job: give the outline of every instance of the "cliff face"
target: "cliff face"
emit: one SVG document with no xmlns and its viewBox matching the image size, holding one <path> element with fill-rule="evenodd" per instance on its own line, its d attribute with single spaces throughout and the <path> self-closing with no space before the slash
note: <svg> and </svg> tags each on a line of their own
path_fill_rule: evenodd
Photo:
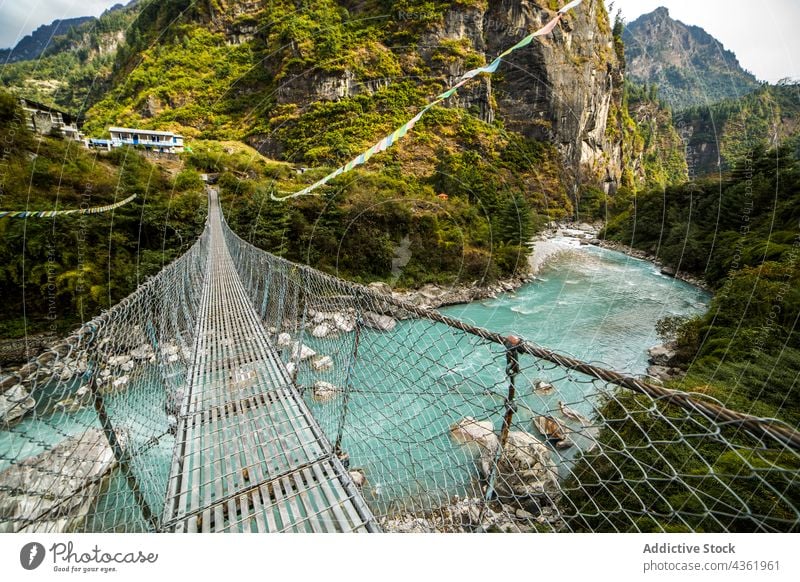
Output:
<svg viewBox="0 0 800 582">
<path fill-rule="evenodd" d="M 484 122 L 501 121 L 506 129 L 537 140 L 553 143 L 572 172 L 571 182 L 602 182 L 607 192 L 615 190 L 621 175 L 621 142 L 608 136 L 606 125 L 612 103 L 621 101 L 621 67 L 614 52 L 608 17 L 601 0 L 586 0 L 578 9 L 565 16 L 557 29 L 550 36 L 538 38 L 523 50 L 510 56 L 495 77 L 483 76 L 461 89 L 448 105 L 470 110 Z M 387 28 L 401 38 L 417 35 L 416 53 L 395 55 L 404 76 L 424 72 L 426 78 L 440 79 L 447 85 L 454 83 L 467 70 L 487 61 L 551 19 L 558 4 L 542 0 L 501 0 L 451 5 L 422 25 L 416 18 L 399 18 Z M 302 107 L 310 101 L 344 99 L 385 86 L 391 79 L 368 79 L 347 65 L 337 70 L 276 71 L 278 79 L 277 98 L 280 105 L 294 104 Z M 358 18 L 363 7 L 350 3 L 351 17 Z M 267 149 L 274 140 L 266 139 Z M 288 58 L 298 58 L 296 52 Z"/>
<path fill-rule="evenodd" d="M 360 2 L 324 0 L 297 9 L 296 3 L 246 0 L 208 0 L 185 6 L 149 2 L 136 24 L 136 42 L 127 46 L 116 66 L 118 76 L 108 102 L 109 118 L 130 115 L 129 123 L 146 122 L 157 125 L 164 116 L 201 130 L 200 136 L 244 139 L 269 156 L 291 158 L 308 164 L 335 163 L 391 129 L 468 70 L 485 63 L 554 17 L 562 2 L 551 0 L 517 0 L 438 2 L 365 0 Z M 606 130 L 610 111 L 621 107 L 622 68 L 615 52 L 608 17 L 602 0 L 588 0 L 565 16 L 554 32 L 511 56 L 494 77 L 484 75 L 465 86 L 446 105 L 465 110 L 489 125 L 498 122 L 508 131 L 555 145 L 568 170 L 563 181 L 570 188 L 586 182 L 603 184 L 607 192 L 616 190 L 622 171 L 622 135 Z M 170 65 L 186 46 L 209 34 L 214 36 L 193 50 L 199 63 L 212 52 L 213 79 L 223 85 L 235 62 L 247 70 L 246 78 L 232 78 L 212 102 L 220 126 L 241 128 L 232 134 L 210 133 L 197 105 L 203 95 L 183 96 L 196 81 L 197 74 L 172 85 L 148 86 L 152 79 L 171 80 L 191 71 L 192 63 L 186 63 L 183 72 Z M 162 33 L 157 47 L 148 40 L 157 29 Z M 341 126 L 340 137 L 333 139 L 330 131 Z M 349 127 L 344 127 L 345 118 L 355 115 Z M 205 83 L 208 95 L 216 89 Z"/>
<path fill-rule="evenodd" d="M 626 49 L 627 71 L 632 81 L 642 84 L 654 84 L 658 86 L 660 96 L 676 110 L 698 105 L 708 105 L 729 97 L 739 97 L 758 88 L 757 78 L 742 68 L 734 54 L 724 48 L 722 44 L 700 27 L 687 25 L 671 18 L 667 9 L 662 7 L 651 13 L 643 15 L 626 26 L 623 35 Z"/>
<path fill-rule="evenodd" d="M 602 2 L 589 0 L 562 20 L 561 24 L 550 36 L 532 44 L 521 54 L 510 57 L 496 86 L 498 113 L 508 127 L 529 137 L 555 143 L 568 166 L 576 173 L 575 181 L 602 181 L 607 190 L 615 190 L 621 174 L 620 141 L 607 136 L 606 126 L 612 102 L 620 100 L 621 69 L 614 53 L 610 25 Z M 541 6 L 546 2 L 520 2 L 502 0 L 492 3 L 485 17 L 484 34 L 488 53 L 492 55 L 513 43 L 527 30 L 538 28 L 550 18 L 552 13 Z"/>
</svg>

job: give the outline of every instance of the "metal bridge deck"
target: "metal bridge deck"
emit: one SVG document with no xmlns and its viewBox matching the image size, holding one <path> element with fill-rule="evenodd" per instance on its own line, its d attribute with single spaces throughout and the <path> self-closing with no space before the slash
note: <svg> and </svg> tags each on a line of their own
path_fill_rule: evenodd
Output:
<svg viewBox="0 0 800 582">
<path fill-rule="evenodd" d="M 337 532 L 378 530 L 362 497 L 292 383 L 286 369 L 271 344 L 236 271 L 226 245 L 216 191 L 209 190 L 209 217 L 210 251 L 196 330 L 196 343 L 185 396 L 178 422 L 176 447 L 170 476 L 163 522 L 164 529 L 186 532 L 242 531 L 247 532 Z"/>
</svg>

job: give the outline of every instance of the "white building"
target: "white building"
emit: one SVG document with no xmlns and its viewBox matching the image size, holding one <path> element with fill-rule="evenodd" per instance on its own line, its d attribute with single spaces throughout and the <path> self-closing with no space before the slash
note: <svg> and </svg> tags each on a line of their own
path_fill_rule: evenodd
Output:
<svg viewBox="0 0 800 582">
<path fill-rule="evenodd" d="M 170 132 L 129 128 L 110 127 L 111 147 L 120 147 L 126 145 L 142 148 L 147 150 L 165 153 L 178 153 L 183 152 L 184 140 L 183 136 Z"/>
<path fill-rule="evenodd" d="M 29 129 L 43 135 L 56 133 L 61 135 L 68 139 L 79 141 L 83 140 L 83 135 L 77 127 L 77 119 L 72 115 L 49 106 L 27 99 L 20 99 L 19 102 L 25 116 L 26 123 Z"/>
</svg>

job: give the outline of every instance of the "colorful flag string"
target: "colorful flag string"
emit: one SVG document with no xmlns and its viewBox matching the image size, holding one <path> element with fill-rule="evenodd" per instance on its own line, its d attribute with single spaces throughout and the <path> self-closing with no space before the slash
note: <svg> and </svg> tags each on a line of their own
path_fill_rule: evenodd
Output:
<svg viewBox="0 0 800 582">
<path fill-rule="evenodd" d="M 560 9 L 554 18 L 538 30 L 530 34 L 499 55 L 488 65 L 471 70 L 462 75 L 458 82 L 452 87 L 439 95 L 411 119 L 400 127 L 358 156 L 311 185 L 297 192 L 282 196 L 270 195 L 273 200 L 283 201 L 302 196 L 309 195 L 315 190 L 342 174 L 349 172 L 357 166 L 364 164 L 373 156 L 378 153 L 386 150 L 405 136 L 428 110 L 454 95 L 458 89 L 464 85 L 471 79 L 482 73 L 487 73 L 491 74 L 496 72 L 503 58 L 515 51 L 525 47 L 530 44 L 535 37 L 547 35 L 553 30 L 560 20 L 563 14 L 581 4 L 582 0 L 573 0 Z"/>
<path fill-rule="evenodd" d="M 0 211 L 0 218 L 8 217 L 11 218 L 46 218 L 76 214 L 96 214 L 110 211 L 120 207 L 130 202 L 136 198 L 135 194 L 115 204 L 99 207 L 64 210 L 36 211 Z"/>
</svg>

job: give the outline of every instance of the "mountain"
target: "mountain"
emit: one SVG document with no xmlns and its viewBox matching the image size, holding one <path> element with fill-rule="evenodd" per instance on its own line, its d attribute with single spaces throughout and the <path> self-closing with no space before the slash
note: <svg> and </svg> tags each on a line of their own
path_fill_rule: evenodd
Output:
<svg viewBox="0 0 800 582">
<path fill-rule="evenodd" d="M 367 0 L 362 2 L 322 0 L 298 10 L 294 2 L 278 1 L 269 4 L 240 0 L 220 0 L 215 2 L 149 3 L 133 27 L 130 41 L 120 55 L 112 91 L 90 111 L 90 130 L 98 132 L 114 121 L 154 127 L 171 124 L 190 135 L 218 139 L 243 139 L 271 157 L 291 158 L 307 164 L 337 163 L 362 149 L 467 70 L 485 62 L 554 16 L 559 1 L 448 2 Z M 620 65 L 611 45 L 611 28 L 604 6 L 587 4 L 569 13 L 554 32 L 511 57 L 499 77 L 477 79 L 459 92 L 452 105 L 489 125 L 496 121 L 527 138 L 553 143 L 578 174 L 617 183 L 621 170 L 618 145 L 606 139 L 606 122 L 616 87 L 621 86 Z M 322 122 L 329 130 L 321 137 L 315 129 Z M 355 109 L 369 114 L 352 120 Z M 434 159 L 431 151 L 420 159 Z"/>
<path fill-rule="evenodd" d="M 0 49 L 0 63 L 10 63 L 38 59 L 55 37 L 66 34 L 72 29 L 87 22 L 95 20 L 93 16 L 56 20 L 49 24 L 41 26 L 29 35 L 22 38 L 14 48 Z"/>
<path fill-rule="evenodd" d="M 742 68 L 733 52 L 725 49 L 722 44 L 700 27 L 687 25 L 671 18 L 667 9 L 662 7 L 651 13 L 643 15 L 625 26 L 623 37 L 626 59 L 626 71 L 630 80 L 641 85 L 656 85 L 660 96 L 675 110 L 700 105 L 708 105 L 726 98 L 742 96 L 758 88 L 759 83 L 753 75 Z"/>
<path fill-rule="evenodd" d="M 139 13 L 139 0 L 133 0 L 126 5 L 118 4 L 104 12 L 99 18 L 89 17 L 73 19 L 77 24 L 68 28 L 58 27 L 58 32 L 42 38 L 44 45 L 39 48 L 34 60 L 19 60 L 0 65 L 0 84 L 12 90 L 20 96 L 51 105 L 75 113 L 81 113 L 104 94 L 110 79 L 118 47 L 124 44 L 128 29 Z M 19 46 L 14 49 L 13 55 L 17 54 Z"/>
<path fill-rule="evenodd" d="M 764 85 L 742 97 L 725 99 L 711 105 L 691 107 L 675 114 L 673 122 L 679 128 L 691 157 L 691 172 L 693 176 L 717 175 L 731 171 L 738 165 L 747 165 L 754 151 L 774 148 L 791 140 L 800 134 L 800 85 L 789 82 L 783 82 L 776 85 Z"/>
</svg>

